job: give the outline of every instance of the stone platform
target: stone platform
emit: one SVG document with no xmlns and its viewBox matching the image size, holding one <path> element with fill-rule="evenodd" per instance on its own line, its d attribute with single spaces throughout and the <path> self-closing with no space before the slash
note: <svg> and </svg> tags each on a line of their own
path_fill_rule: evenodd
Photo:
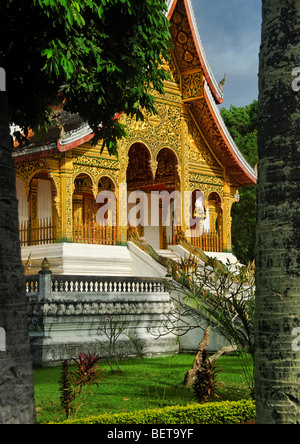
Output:
<svg viewBox="0 0 300 444">
<path fill-rule="evenodd" d="M 165 277 L 167 271 L 153 259 L 137 247 L 132 243 L 128 241 L 128 246 L 110 246 L 64 243 L 48 245 L 42 245 L 22 248 L 22 260 L 25 266 L 29 256 L 31 256 L 31 268 L 26 275 L 37 275 L 40 270 L 43 259 L 47 257 L 51 265 L 51 269 L 54 274 L 65 275 L 107 276 L 142 277 Z"/>
<path fill-rule="evenodd" d="M 160 280 L 153 278 L 105 278 L 81 276 L 59 276 L 41 272 L 39 277 L 28 277 L 26 281 L 27 293 L 29 301 L 29 321 L 33 361 L 35 366 L 56 365 L 63 360 L 88 351 L 100 353 L 103 357 L 107 357 L 109 344 L 113 335 L 121 331 L 116 348 L 119 358 L 132 356 L 140 353 L 145 356 L 173 354 L 180 350 L 174 334 L 168 334 L 165 328 L 174 310 L 174 306 L 169 294 Z"/>
</svg>

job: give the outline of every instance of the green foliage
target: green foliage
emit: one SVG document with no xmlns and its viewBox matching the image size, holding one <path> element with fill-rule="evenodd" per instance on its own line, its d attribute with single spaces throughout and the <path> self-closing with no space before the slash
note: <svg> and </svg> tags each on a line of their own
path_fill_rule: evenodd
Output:
<svg viewBox="0 0 300 444">
<path fill-rule="evenodd" d="M 93 415 L 112 414 L 160 408 L 177 405 L 185 406 L 193 402 L 193 392 L 183 384 L 183 376 L 191 367 L 193 356 L 187 354 L 168 357 L 146 358 L 142 360 L 135 358 L 121 362 L 122 373 L 109 371 L 109 365 L 106 361 L 100 364 L 106 370 L 105 377 L 99 387 L 95 385 L 91 386 L 87 400 L 80 410 L 77 418 L 85 418 Z M 50 368 L 35 370 L 35 398 L 38 423 L 65 421 L 66 417 L 64 411 L 61 407 L 58 381 L 61 375 L 61 368 Z M 224 384 L 219 391 L 223 401 L 236 401 L 249 398 L 249 391 L 245 385 L 240 360 L 235 356 L 227 356 L 218 358 L 218 364 L 224 371 L 220 374 L 220 378 Z M 72 367 L 71 371 L 76 370 Z"/>
<path fill-rule="evenodd" d="M 255 251 L 256 237 L 255 233 L 256 227 L 256 186 L 240 189 L 241 201 L 233 206 L 232 211 L 232 237 L 233 251 L 242 264 L 248 264 L 249 261 L 253 261 L 255 257 Z M 252 104 L 238 108 L 232 105 L 229 110 L 222 108 L 221 113 L 224 121 L 235 142 L 246 159 L 253 168 L 258 164 L 258 148 L 257 143 L 258 121 L 258 102 L 255 100 Z"/>
<path fill-rule="evenodd" d="M 140 411 L 140 412 L 125 413 L 112 415 L 107 414 L 98 416 L 94 416 L 84 419 L 72 420 L 66 421 L 62 424 L 171 424 L 234 424 L 243 423 L 252 420 L 255 416 L 255 405 L 253 401 L 247 400 L 233 402 L 225 402 L 189 405 L 184 407 L 180 406 L 167 407 L 160 409 Z"/>
<path fill-rule="evenodd" d="M 258 161 L 257 137 L 258 127 L 258 102 L 256 99 L 253 103 L 244 107 L 236 107 L 232 105 L 228 111 L 225 107 L 220 111 L 223 119 L 235 142 L 244 156 L 252 167 L 255 167 Z"/>
<path fill-rule="evenodd" d="M 154 96 L 149 93 L 150 87 L 163 93 L 163 82 L 169 76 L 161 67 L 164 59 L 169 57 L 171 46 L 169 24 L 164 14 L 166 7 L 165 0 L 26 0 L 19 2 L 15 0 L 10 0 L 0 4 L 0 60 L 7 73 L 7 88 L 11 110 L 10 121 L 24 128 L 31 128 L 36 131 L 47 128 L 52 105 L 57 102 L 57 92 L 61 88 L 66 109 L 74 113 L 79 113 L 83 119 L 89 123 L 95 133 L 95 144 L 102 138 L 110 152 L 116 154 L 116 141 L 126 135 L 126 131 L 116 118 L 116 114 L 124 112 L 133 118 L 143 119 L 143 109 L 155 114 Z"/>
<path fill-rule="evenodd" d="M 240 194 L 241 198 L 239 203 L 233 205 L 232 210 L 232 238 L 233 252 L 242 264 L 247 264 L 255 259 L 256 245 L 256 186 L 250 186 L 252 187 L 240 188 Z"/>
<path fill-rule="evenodd" d="M 193 325 L 201 325 L 202 316 L 227 339 L 230 344 L 238 349 L 239 356 L 242 360 L 243 368 L 251 394 L 253 394 L 253 366 L 255 351 L 254 318 L 255 310 L 255 270 L 254 263 L 244 266 L 229 263 L 220 265 L 216 263 L 214 259 L 210 258 L 203 266 L 199 266 L 188 275 L 181 274 L 181 288 L 174 282 L 169 284 L 181 292 L 183 296 L 182 300 L 184 316 L 188 318 Z M 249 354 L 251 359 L 246 358 Z"/>
<path fill-rule="evenodd" d="M 202 356 L 201 367 L 197 370 L 196 375 L 195 381 L 193 385 L 193 389 L 195 398 L 199 403 L 206 402 L 210 402 L 214 396 L 218 396 L 217 390 L 220 386 L 220 382 L 216 380 L 218 375 L 222 370 L 216 367 L 216 360 L 210 361 L 207 357 L 206 350 L 203 350 Z"/>
<path fill-rule="evenodd" d="M 76 370 L 74 372 L 70 372 L 70 362 L 66 360 L 63 364 L 62 369 L 62 374 L 59 382 L 60 398 L 61 404 L 68 419 L 72 413 L 75 417 L 83 403 L 83 399 L 87 397 L 90 387 L 94 384 L 98 385 L 102 378 L 100 371 L 101 370 L 97 365 L 100 359 L 100 356 L 95 354 L 93 356 L 90 352 L 87 354 L 80 353 L 77 359 L 72 359 L 72 364 L 76 366 Z"/>
<path fill-rule="evenodd" d="M 182 288 L 184 296 L 183 299 L 185 304 L 191 308 L 191 316 L 195 316 L 195 312 L 199 315 L 204 315 L 207 320 L 212 323 L 229 342 L 250 354 L 254 357 L 255 352 L 254 323 L 255 299 L 255 269 L 253 263 L 247 266 L 239 267 L 235 270 L 229 264 L 222 267 L 217 267 L 211 258 L 205 265 L 196 269 L 190 277 L 190 290 Z"/>
<path fill-rule="evenodd" d="M 76 366 L 76 371 L 72 373 L 73 380 L 73 384 L 76 390 L 80 393 L 83 389 L 83 387 L 88 386 L 94 384 L 98 385 L 98 384 L 101 379 L 100 372 L 99 374 L 100 369 L 97 364 L 101 358 L 98 354 L 93 354 L 89 353 L 85 354 L 80 353 L 77 359 L 73 359 L 73 362 Z"/>
</svg>

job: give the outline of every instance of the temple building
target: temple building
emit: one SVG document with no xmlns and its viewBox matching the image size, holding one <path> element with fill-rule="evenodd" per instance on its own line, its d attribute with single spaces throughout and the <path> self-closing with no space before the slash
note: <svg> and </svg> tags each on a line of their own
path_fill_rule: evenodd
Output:
<svg viewBox="0 0 300 444">
<path fill-rule="evenodd" d="M 15 141 L 13 155 L 15 164 L 19 207 L 19 227 L 23 261 L 25 266 L 29 322 L 33 361 L 37 365 L 51 365 L 88 350 L 98 352 L 105 356 L 110 329 L 110 319 L 123 330 L 119 350 L 124 358 L 136 352 L 129 339 L 132 334 L 138 339 L 141 353 L 147 355 L 172 354 L 182 350 L 197 350 L 203 331 L 176 339 L 178 324 L 177 298 L 165 283 L 165 279 L 190 256 L 205 261 L 209 255 L 222 260 L 233 260 L 231 240 L 231 208 L 239 199 L 239 188 L 256 184 L 256 174 L 240 153 L 223 122 L 218 107 L 223 101 L 222 82 L 217 83 L 208 64 L 198 31 L 191 0 L 169 0 L 167 15 L 170 22 L 173 47 L 171 59 L 162 67 L 170 73 L 170 80 L 165 82 L 165 95 L 154 92 L 158 115 L 146 114 L 143 122 L 133 120 L 124 114 L 117 117 L 127 126 L 128 137 L 120 141 L 118 158 L 112 157 L 99 146 L 92 147 L 92 129 L 77 115 L 70 115 L 58 106 L 54 111 L 52 128 L 40 139 L 31 134 L 26 144 Z M 224 343 L 224 339 L 213 332 L 208 351 L 218 350 Z"/>
<path fill-rule="evenodd" d="M 129 137 L 120 141 L 118 159 L 91 145 L 92 131 L 79 115 L 71 115 L 58 108 L 53 116 L 53 125 L 45 136 L 39 139 L 32 135 L 28 145 L 23 146 L 16 142 L 13 154 L 17 178 L 20 236 L 24 263 L 31 257 L 31 273 L 35 275 L 42 260 L 47 255 L 53 271 L 63 274 L 81 273 L 111 275 L 153 275 L 146 260 L 140 257 L 130 270 L 127 265 L 143 243 L 149 245 L 159 254 L 165 254 L 178 244 L 181 235 L 191 245 L 209 253 L 228 253 L 232 252 L 231 237 L 231 208 L 239 198 L 238 188 L 256 184 L 256 174 L 240 153 L 222 120 L 218 107 L 223 101 L 222 83 L 217 83 L 208 64 L 198 31 L 191 0 L 173 0 L 168 2 L 167 16 L 170 22 L 173 47 L 171 58 L 163 68 L 171 74 L 171 80 L 165 82 L 165 96 L 154 92 L 158 112 L 155 116 L 146 114 L 144 122 L 137 122 L 124 115 L 120 115 L 121 122 L 126 124 Z M 163 197 L 169 193 L 169 222 L 164 224 Z M 115 197 L 99 219 L 99 211 L 110 200 L 102 198 L 104 191 Z M 132 215 L 140 221 L 137 225 L 132 222 Z"/>
</svg>

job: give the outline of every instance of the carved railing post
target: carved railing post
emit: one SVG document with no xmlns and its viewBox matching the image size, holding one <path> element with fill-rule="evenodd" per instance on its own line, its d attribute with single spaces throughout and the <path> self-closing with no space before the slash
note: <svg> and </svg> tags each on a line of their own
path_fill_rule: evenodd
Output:
<svg viewBox="0 0 300 444">
<path fill-rule="evenodd" d="M 52 272 L 50 269 L 50 265 L 47 259 L 48 258 L 45 258 L 42 264 L 42 268 L 39 272 L 39 300 L 47 300 L 51 299 L 51 291 L 52 293 L 51 284 L 51 280 Z"/>
</svg>

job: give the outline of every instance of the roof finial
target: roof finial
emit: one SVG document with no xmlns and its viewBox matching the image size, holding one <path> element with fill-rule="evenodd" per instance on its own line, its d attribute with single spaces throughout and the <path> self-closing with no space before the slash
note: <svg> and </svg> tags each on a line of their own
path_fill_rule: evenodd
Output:
<svg viewBox="0 0 300 444">
<path fill-rule="evenodd" d="M 58 119 L 56 117 L 56 122 L 59 129 L 61 130 L 60 135 L 60 139 L 65 139 L 66 137 L 66 132 L 64 128 L 64 125 L 60 123 Z"/>
<path fill-rule="evenodd" d="M 219 87 L 222 92 L 223 92 L 223 88 L 226 82 L 226 74 L 225 72 L 224 77 L 219 84 Z"/>
</svg>

